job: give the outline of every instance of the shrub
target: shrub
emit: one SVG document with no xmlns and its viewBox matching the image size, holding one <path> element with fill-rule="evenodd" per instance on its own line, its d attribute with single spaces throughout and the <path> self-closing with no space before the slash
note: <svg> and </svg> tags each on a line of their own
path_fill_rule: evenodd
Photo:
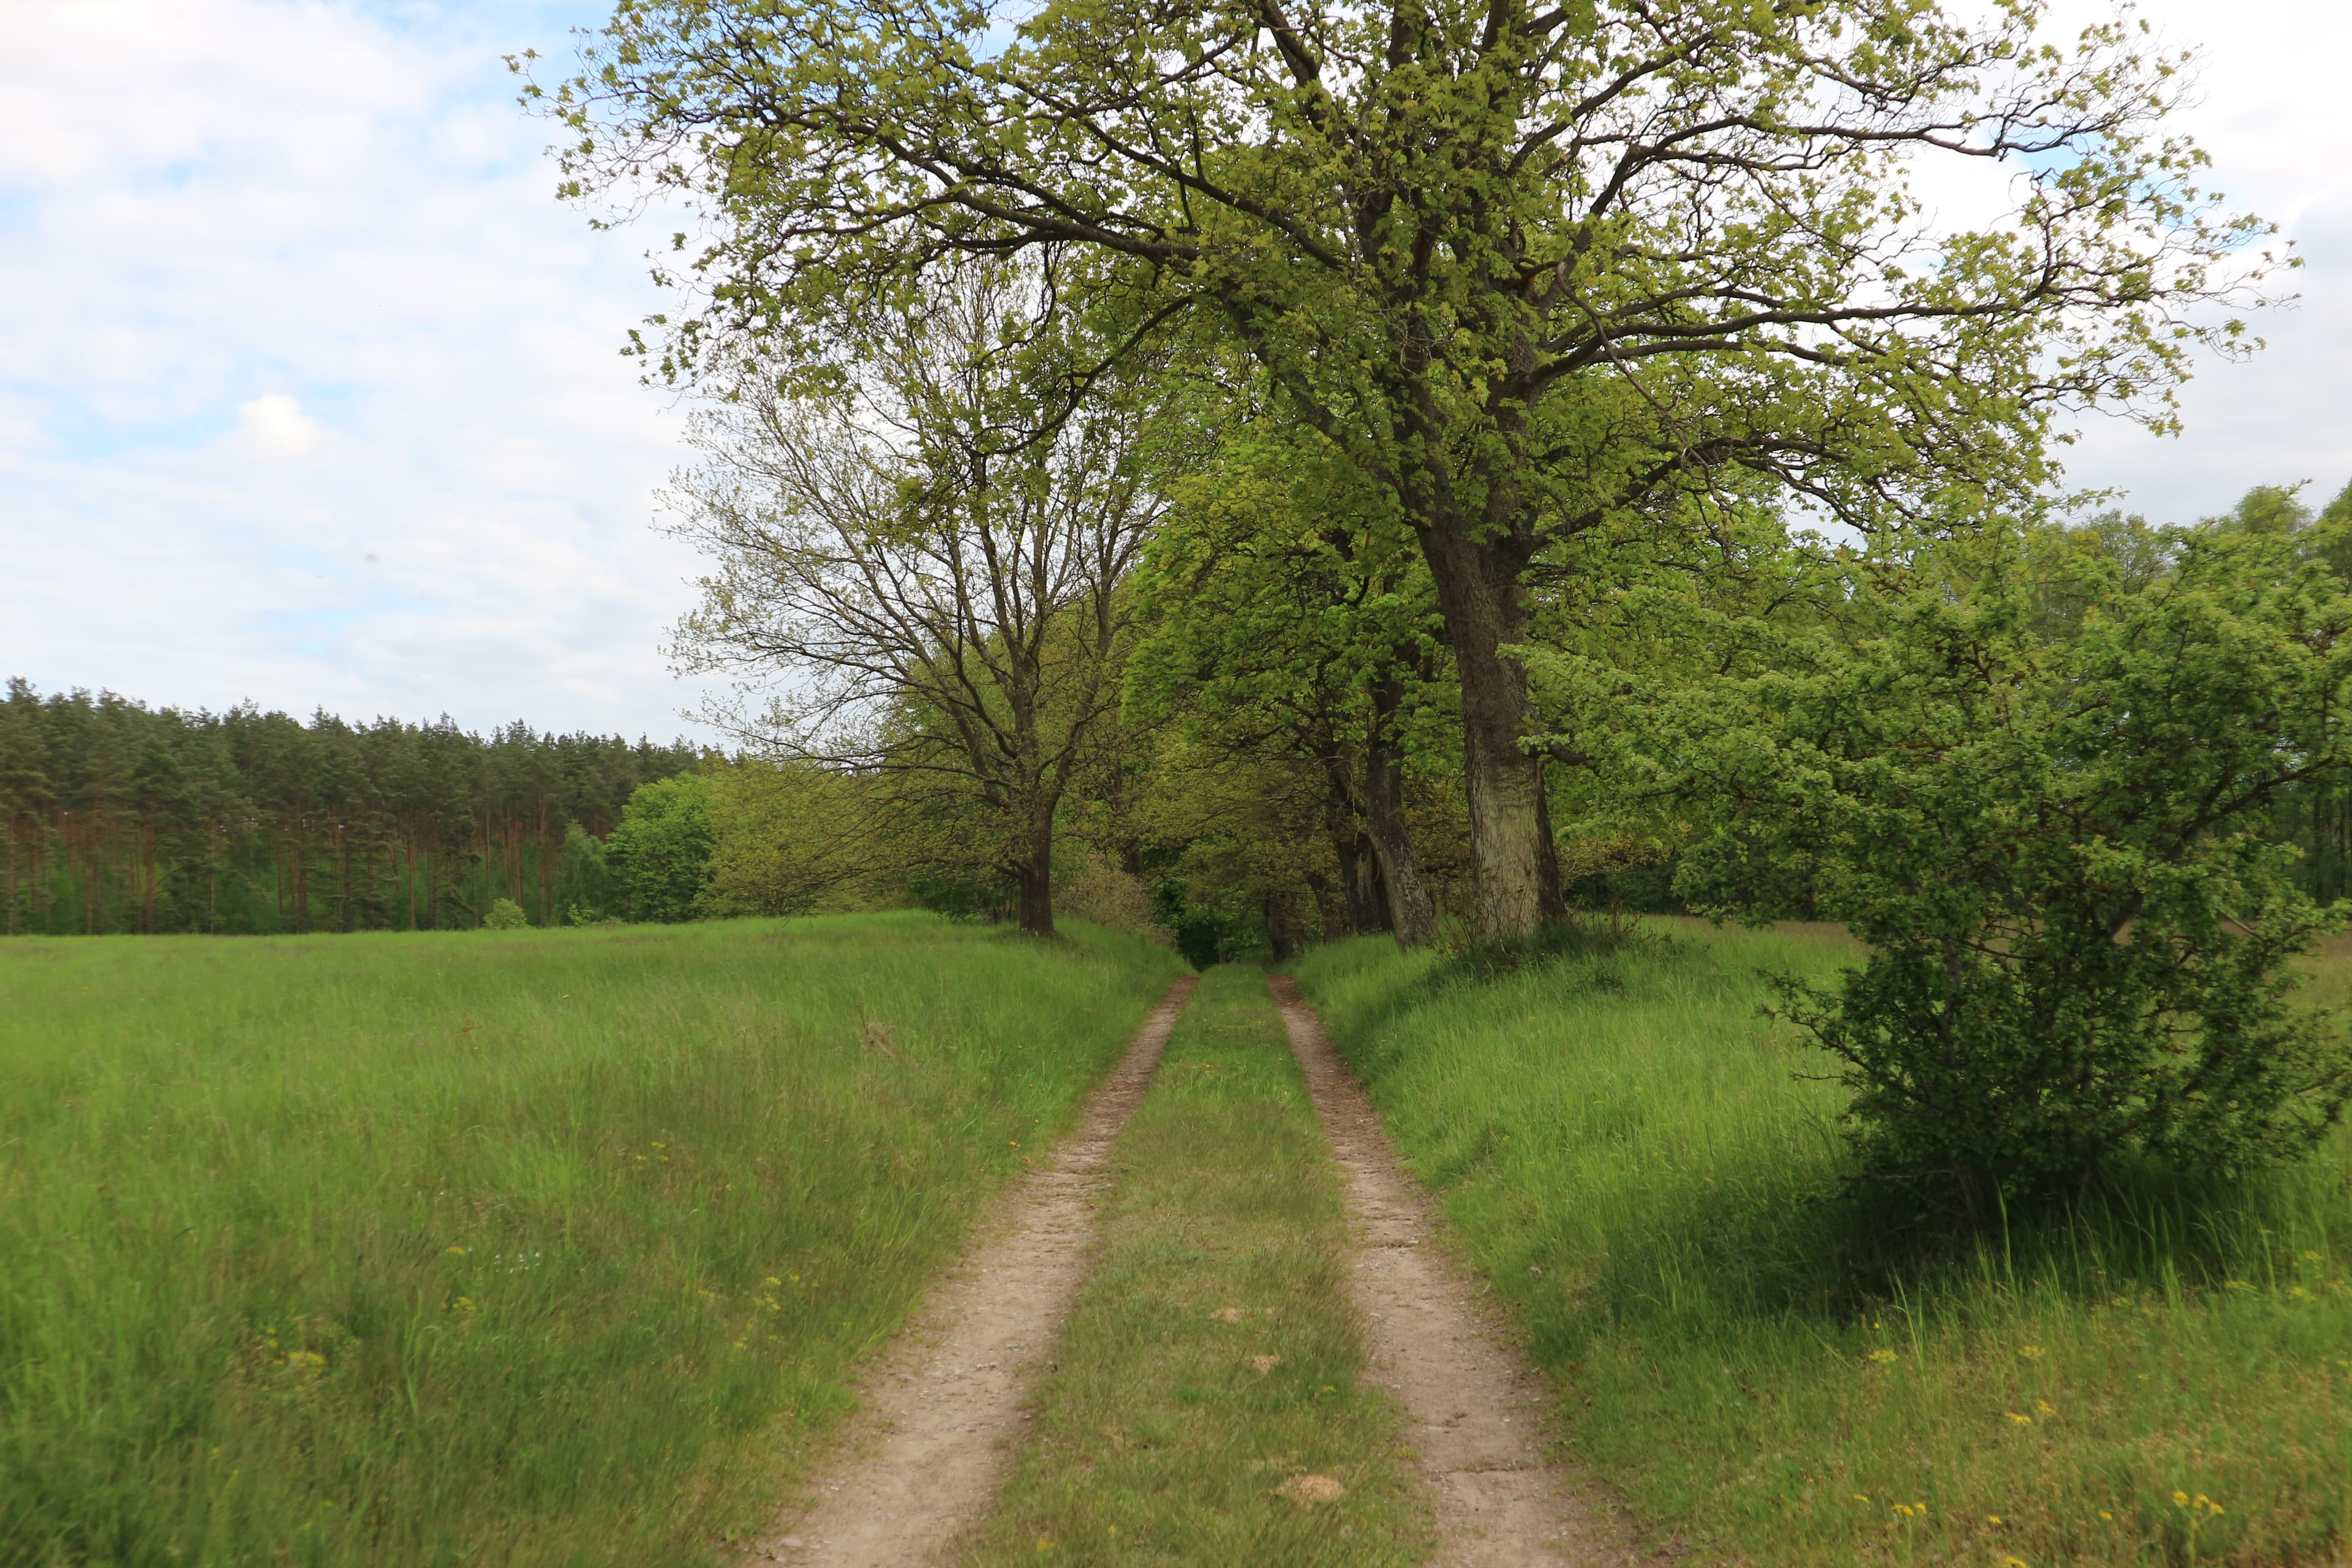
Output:
<svg viewBox="0 0 2352 1568">
<path fill-rule="evenodd" d="M 1157 918 L 1150 891 L 1139 878 L 1091 849 L 1084 854 L 1078 872 L 1056 895 L 1057 912 L 1088 920 L 1115 931 L 1144 938 L 1166 948 L 1174 946 L 1174 936 Z"/>
<path fill-rule="evenodd" d="M 2191 1175 L 2223 1175 L 2305 1152 L 2338 1115 L 2348 1089 L 2346 1038 L 2331 1017 L 2296 1005 L 2290 962 L 2336 920 L 2295 887 L 2293 851 L 2265 833 L 2274 801 L 2347 771 L 2346 701 L 2352 668 L 2352 598 L 2309 541 L 2204 531 L 2176 534 L 2173 569 L 2136 587 L 2078 553 L 2084 614 L 2060 633 L 2046 616 L 2048 539 L 1991 558 L 1973 579 L 1913 595 L 1892 611 L 1879 636 L 1811 644 L 1803 661 L 1671 704 L 1667 752 L 1726 824 L 1686 854 L 1678 886 L 1696 906 L 1762 916 L 1787 911 L 1798 894 L 1869 944 L 1869 959 L 1833 987 L 1783 980 L 1780 1010 L 1843 1063 L 1855 1131 L 1869 1168 L 1982 1206 L 1997 1195 L 2059 1192 L 2141 1159 Z"/>
<path fill-rule="evenodd" d="M 498 931 L 526 929 L 530 923 L 526 913 L 519 904 L 510 899 L 499 898 L 483 919 L 483 929 Z"/>
</svg>

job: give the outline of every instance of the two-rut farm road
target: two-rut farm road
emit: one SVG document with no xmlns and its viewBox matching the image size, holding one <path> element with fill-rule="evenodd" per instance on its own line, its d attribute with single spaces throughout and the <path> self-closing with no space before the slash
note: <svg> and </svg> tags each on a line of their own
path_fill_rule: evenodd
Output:
<svg viewBox="0 0 2352 1568">
<path fill-rule="evenodd" d="M 862 1384 L 863 1413 L 799 1506 L 751 1552 L 755 1558 L 827 1568 L 940 1568 L 989 1510 L 1024 1430 L 1026 1402 L 1053 1353 L 1091 1260 L 1114 1142 L 1145 1094 L 1192 983 L 1186 979 L 1155 1008 L 1114 1072 L 1089 1097 L 1079 1129 L 1010 1194 L 982 1241 L 929 1296 L 916 1319 Z M 1627 1521 L 1596 1487 L 1546 1459 L 1545 1384 L 1479 1306 L 1475 1285 L 1448 1260 L 1430 1203 L 1396 1158 L 1370 1106 L 1286 975 L 1268 983 L 1344 1183 L 1354 1237 L 1352 1287 L 1369 1361 L 1363 1374 L 1395 1397 L 1435 1512 L 1441 1568 L 1617 1568 L 1646 1561 Z"/>
</svg>

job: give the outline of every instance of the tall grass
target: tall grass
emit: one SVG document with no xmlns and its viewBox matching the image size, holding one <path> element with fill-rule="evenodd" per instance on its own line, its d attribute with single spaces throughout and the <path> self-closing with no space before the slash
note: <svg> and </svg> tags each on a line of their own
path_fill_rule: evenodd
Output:
<svg viewBox="0 0 2352 1568">
<path fill-rule="evenodd" d="M 887 916 L 656 929 L 236 941 L 151 939 L 0 944 L 0 1562 L 14 1563 L 677 1563 L 708 1560 L 722 1533 L 755 1522 L 803 1448 L 846 1405 L 845 1365 L 899 1320 L 987 1190 L 1056 1131 L 1171 975 L 1169 954 L 1092 930 L 1051 947 L 919 916 Z"/>
<path fill-rule="evenodd" d="M 1643 1516 L 1704 1563 L 2121 1564 L 2336 1562 L 2352 1514 L 2352 1139 L 2339 1136 L 2310 1163 L 2224 1190 L 2189 1192 L 2149 1183 L 1970 1235 L 1849 1197 L 1832 1063 L 1757 1013 L 1764 969 L 1827 974 L 1853 950 L 1822 931 L 1729 932 L 1660 921 L 1623 947 L 1599 946 L 1496 977 L 1370 940 L 1314 952 L 1298 972 L 1419 1174 L 1444 1194 L 1455 1225 L 1558 1384 L 1575 1448 L 1626 1492 Z M 2322 989 L 2345 988 L 2337 963 Z"/>
</svg>

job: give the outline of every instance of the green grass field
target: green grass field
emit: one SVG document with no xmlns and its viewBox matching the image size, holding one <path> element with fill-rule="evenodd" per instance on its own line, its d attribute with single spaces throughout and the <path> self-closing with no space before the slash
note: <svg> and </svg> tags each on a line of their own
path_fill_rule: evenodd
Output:
<svg viewBox="0 0 2352 1568">
<path fill-rule="evenodd" d="M 1223 965 L 1206 973 L 1180 1020 L 1152 1088 L 1118 1145 L 1116 1187 L 1106 1208 L 1101 1258 L 1075 1310 L 1055 1373 L 1042 1386 L 1035 1432 L 999 1510 L 968 1562 L 979 1568 L 1040 1563 L 1161 1568 L 1380 1568 L 1420 1562 L 1428 1539 L 1427 1507 L 1411 1489 L 1398 1445 L 1397 1412 L 1383 1394 L 1356 1383 L 1362 1351 L 1348 1291 L 1348 1234 L 1337 1176 L 1260 970 Z M 1281 1489 L 1304 1475 L 1338 1480 L 1348 1495 L 1332 1502 L 1296 1501 Z"/>
<path fill-rule="evenodd" d="M 1759 968 L 1827 973 L 1853 950 L 1821 932 L 1717 932 L 1692 922 L 1655 922 L 1635 944 L 1476 981 L 1443 958 L 1366 938 L 1308 954 L 1297 974 L 1369 1088 L 1402 1152 L 1444 1200 L 1465 1245 L 1507 1299 L 1536 1355 L 1556 1378 L 1574 1450 L 1622 1489 L 1657 1535 L 1693 1548 L 1694 1561 L 1786 1564 L 2335 1564 L 2352 1517 L 2352 1138 L 2341 1135 L 2310 1164 L 2219 1194 L 2138 1192 L 1960 1243 L 1878 1223 L 1840 1196 L 1839 1089 L 1804 1078 L 1831 1065 L 1757 1013 Z M 2319 991 L 2341 995 L 2352 964 L 2325 964 Z"/>
<path fill-rule="evenodd" d="M 0 1556 L 8 1564 L 683 1563 L 712 1560 L 723 1532 L 766 1521 L 764 1504 L 848 1400 L 841 1380 L 851 1357 L 890 1330 L 955 1246 L 973 1206 L 1056 1131 L 1180 967 L 1166 952 L 1083 927 L 1055 947 L 904 915 L 665 928 L 231 941 L 152 939 L 0 943 Z"/>
</svg>

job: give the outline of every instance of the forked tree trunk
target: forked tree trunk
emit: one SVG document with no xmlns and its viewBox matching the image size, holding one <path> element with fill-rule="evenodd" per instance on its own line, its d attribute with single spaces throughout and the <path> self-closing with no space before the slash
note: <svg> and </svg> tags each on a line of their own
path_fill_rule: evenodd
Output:
<svg viewBox="0 0 2352 1568">
<path fill-rule="evenodd" d="M 1263 913 L 1272 961 L 1277 964 L 1288 963 L 1295 953 L 1296 946 L 1290 901 L 1286 894 L 1270 891 L 1264 898 Z"/>
<path fill-rule="evenodd" d="M 1336 756 L 1328 762 L 1328 787 L 1325 804 L 1326 826 L 1339 870 L 1348 934 L 1363 934 L 1389 928 L 1386 906 L 1379 897 L 1377 853 L 1363 823 L 1347 773 L 1349 763 Z"/>
<path fill-rule="evenodd" d="M 1341 934 L 1354 934 L 1358 929 L 1351 921 L 1348 910 L 1348 897 L 1343 889 L 1335 889 L 1331 880 L 1315 868 L 1301 873 L 1314 904 L 1318 929 L 1325 941 Z"/>
<path fill-rule="evenodd" d="M 1402 759 L 1394 737 L 1394 718 L 1402 705 L 1402 686 L 1392 678 L 1373 687 L 1373 721 L 1368 736 L 1364 785 L 1365 814 L 1380 890 L 1386 901 L 1387 925 L 1403 949 L 1424 944 L 1433 937 L 1433 904 L 1421 872 L 1403 814 Z"/>
<path fill-rule="evenodd" d="M 1402 818 L 1402 763 L 1391 749 L 1376 745 L 1369 761 L 1367 781 L 1368 816 L 1380 881 L 1387 898 L 1389 924 L 1400 946 L 1408 949 L 1426 943 L 1434 934 L 1433 906 Z"/>
</svg>

